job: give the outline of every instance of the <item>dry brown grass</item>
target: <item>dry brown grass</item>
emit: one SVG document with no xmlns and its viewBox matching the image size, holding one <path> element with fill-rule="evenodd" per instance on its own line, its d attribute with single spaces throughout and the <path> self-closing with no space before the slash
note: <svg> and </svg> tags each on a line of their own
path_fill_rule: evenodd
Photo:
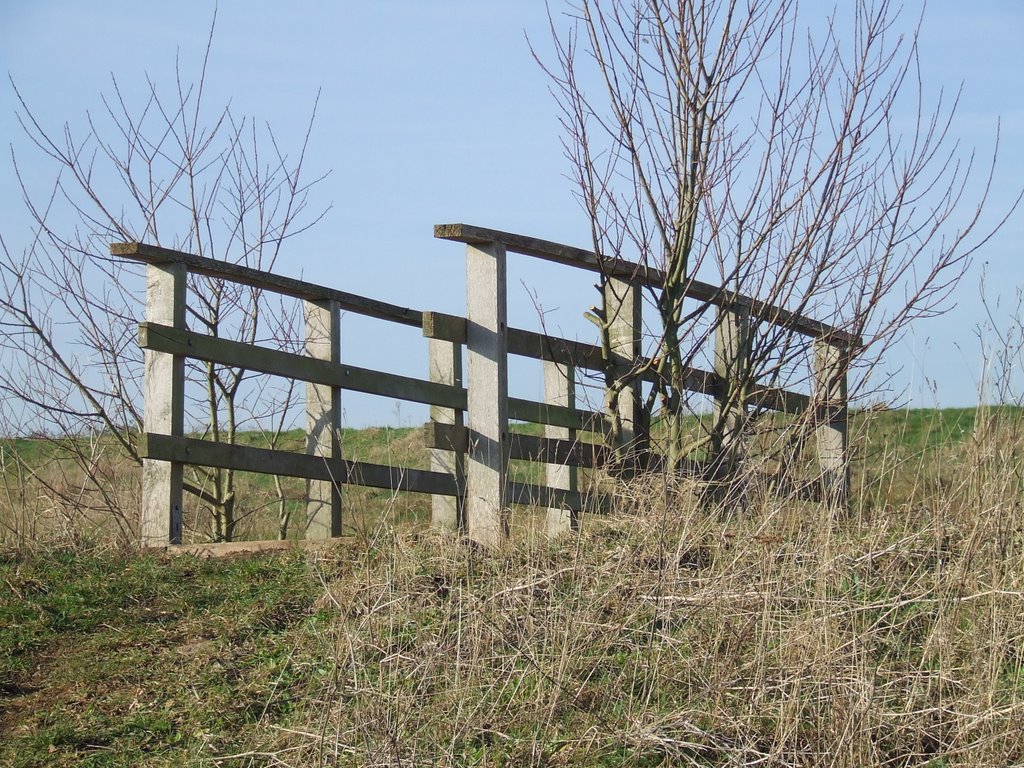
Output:
<svg viewBox="0 0 1024 768">
<path fill-rule="evenodd" d="M 827 514 L 819 506 L 762 498 L 743 514 L 705 508 L 691 488 L 643 482 L 624 490 L 617 515 L 586 521 L 583 535 L 553 543 L 527 538 L 489 556 L 439 534 L 381 531 L 365 555 L 321 556 L 319 571 L 337 618 L 326 638 L 336 667 L 330 683 L 304 709 L 304 724 L 279 734 L 275 755 L 280 764 L 401 765 L 865 765 L 1000 766 L 1024 763 L 1024 443 L 1019 416 L 983 419 L 974 435 L 957 447 L 940 446 L 942 473 L 901 464 L 899 483 L 886 471 L 877 472 L 905 500 L 877 504 L 878 488 L 870 505 L 855 503 L 850 514 Z"/>
</svg>

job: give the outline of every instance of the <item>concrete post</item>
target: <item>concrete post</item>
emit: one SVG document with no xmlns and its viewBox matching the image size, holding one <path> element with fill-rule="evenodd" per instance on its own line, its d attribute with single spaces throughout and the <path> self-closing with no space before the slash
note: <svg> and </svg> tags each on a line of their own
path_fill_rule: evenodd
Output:
<svg viewBox="0 0 1024 768">
<path fill-rule="evenodd" d="M 507 259 L 505 246 L 499 243 L 467 244 L 467 412 L 469 435 L 466 512 L 468 536 L 473 540 L 488 547 L 500 546 L 509 535 L 507 474 L 509 457 L 507 364 Z"/>
<path fill-rule="evenodd" d="M 844 347 L 832 345 L 823 339 L 817 339 L 814 344 L 815 362 L 814 376 L 818 405 L 816 429 L 822 496 L 826 503 L 835 508 L 846 507 L 850 483 L 848 445 L 848 406 L 847 373 L 850 357 Z"/>
<path fill-rule="evenodd" d="M 453 474 L 460 493 L 457 497 L 432 495 L 432 526 L 453 530 L 465 528 L 465 466 L 466 458 L 463 452 L 434 447 L 431 451 L 431 470 Z M 428 343 L 428 364 L 430 381 L 460 387 L 463 381 L 462 366 L 462 343 L 441 339 L 429 338 Z M 465 418 L 463 411 L 439 406 L 430 406 L 430 418 L 435 423 L 463 427 Z"/>
<path fill-rule="evenodd" d="M 617 381 L 631 372 L 642 354 L 642 293 L 639 284 L 615 278 L 608 278 L 605 283 L 604 294 L 604 310 L 609 326 L 611 377 Z M 612 447 L 629 472 L 629 468 L 648 447 L 648 439 L 643 413 L 641 383 L 637 379 L 620 393 L 617 408 L 621 429 L 617 444 Z"/>
<path fill-rule="evenodd" d="M 544 379 L 544 404 L 575 408 L 575 367 L 567 365 L 562 365 L 549 361 L 543 361 Z M 575 466 L 548 462 L 545 467 L 546 473 L 546 485 L 551 488 L 578 492 L 578 470 Z M 554 537 L 570 531 L 578 531 L 579 521 L 577 512 L 564 507 L 550 507 L 547 514 L 547 535 Z M 545 425 L 545 437 L 570 441 L 578 439 L 576 430 L 557 426 Z"/>
<path fill-rule="evenodd" d="M 140 534 L 142 547 L 161 547 L 170 544 L 180 544 L 182 539 L 183 465 L 177 462 L 167 462 L 143 458 L 142 499 Z M 144 356 L 144 429 L 148 432 L 178 437 L 183 436 L 184 420 L 184 357 L 145 349 Z M 147 269 L 147 322 L 185 330 L 186 268 L 180 263 L 150 264 Z"/>
<path fill-rule="evenodd" d="M 307 454 L 330 459 L 340 459 L 342 455 L 340 439 L 341 429 L 341 403 L 340 388 L 326 385 L 306 383 Z M 305 307 L 306 342 L 305 350 L 308 357 L 340 364 L 340 307 L 336 301 L 316 302 L 306 301 Z M 305 537 L 309 539 L 325 539 L 342 535 L 342 502 L 340 485 L 336 482 L 317 480 L 307 480 L 307 507 Z"/>
<path fill-rule="evenodd" d="M 727 476 L 735 470 L 742 454 L 741 435 L 746 416 L 745 389 L 749 374 L 751 347 L 751 331 L 749 309 L 746 305 L 731 305 L 719 309 L 715 338 L 715 370 L 720 382 L 720 389 L 715 399 L 713 413 L 712 454 L 715 470 Z"/>
</svg>

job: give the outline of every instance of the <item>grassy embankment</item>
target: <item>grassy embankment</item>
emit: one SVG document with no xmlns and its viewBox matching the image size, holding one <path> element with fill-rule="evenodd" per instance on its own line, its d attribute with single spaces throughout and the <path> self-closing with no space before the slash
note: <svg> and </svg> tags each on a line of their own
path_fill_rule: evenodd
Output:
<svg viewBox="0 0 1024 768">
<path fill-rule="evenodd" d="M 412 524 L 395 526 L 386 516 L 357 529 L 354 537 L 325 549 L 213 560 L 119 553 L 110 548 L 9 550 L 0 563 L 0 765 L 579 765 L 1008 765 L 1024 763 L 1024 413 L 961 411 L 880 413 L 861 427 L 852 515 L 831 519 L 816 505 L 759 499 L 745 516 L 706 510 L 685 487 L 668 494 L 657 483 L 624 488 L 617 514 L 585 522 L 583 535 L 552 542 L 526 536 L 493 557 Z"/>
</svg>

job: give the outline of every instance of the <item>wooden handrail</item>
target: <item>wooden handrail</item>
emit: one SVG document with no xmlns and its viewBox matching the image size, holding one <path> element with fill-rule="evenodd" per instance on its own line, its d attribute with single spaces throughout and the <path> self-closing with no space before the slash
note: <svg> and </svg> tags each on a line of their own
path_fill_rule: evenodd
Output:
<svg viewBox="0 0 1024 768">
<path fill-rule="evenodd" d="M 500 243 L 513 252 L 654 287 L 663 285 L 667 274 L 662 270 L 619 258 L 601 258 L 592 251 L 553 242 L 461 223 L 434 225 L 434 237 L 469 244 Z M 788 327 L 803 335 L 824 340 L 833 345 L 857 348 L 862 342 L 861 337 L 819 321 L 767 303 L 755 298 L 726 291 L 721 287 L 694 279 L 687 282 L 686 297 L 718 306 L 741 304 L 748 306 L 751 314 L 774 324 Z"/>
<path fill-rule="evenodd" d="M 376 300 L 297 279 L 279 275 L 238 264 L 213 259 L 139 242 L 112 243 L 110 250 L 112 256 L 152 264 L 181 263 L 191 272 L 230 281 L 312 302 L 337 301 L 341 309 L 414 327 L 422 327 L 422 315 L 421 311 Z"/>
</svg>

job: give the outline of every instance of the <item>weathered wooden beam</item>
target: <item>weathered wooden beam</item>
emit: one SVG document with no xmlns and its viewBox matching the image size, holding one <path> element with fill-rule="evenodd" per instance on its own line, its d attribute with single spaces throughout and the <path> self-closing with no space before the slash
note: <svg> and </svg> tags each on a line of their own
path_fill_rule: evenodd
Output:
<svg viewBox="0 0 1024 768">
<path fill-rule="evenodd" d="M 610 459 L 609 450 L 606 446 L 599 444 L 550 438 L 510 432 L 510 458 L 541 463 L 558 463 L 590 468 L 604 466 Z M 455 451 L 465 451 L 468 447 L 468 432 L 465 428 L 431 422 L 425 426 L 424 439 L 427 447 Z"/>
<path fill-rule="evenodd" d="M 306 383 L 306 452 L 310 455 L 328 461 L 342 458 L 340 387 L 332 384 Z M 340 308 L 337 301 L 313 302 L 304 303 L 305 317 L 305 357 L 303 363 L 313 361 L 332 366 L 339 366 L 341 353 Z M 323 539 L 341 536 L 342 526 L 342 502 L 340 485 L 333 482 L 309 479 L 307 483 L 307 503 L 305 537 L 311 539 Z M 256 351 L 248 345 L 226 347 L 222 344 L 219 349 L 235 350 L 240 364 L 270 350 Z M 217 351 L 216 340 L 206 340 L 205 345 Z"/>
<path fill-rule="evenodd" d="M 143 457 L 142 495 L 140 534 L 142 547 L 158 547 L 182 543 L 183 466 L 180 462 L 167 463 Z M 144 427 L 147 431 L 172 436 L 182 436 L 184 426 L 184 356 L 170 352 L 146 350 L 144 354 Z M 147 270 L 146 317 L 152 322 L 183 329 L 185 325 L 186 295 L 186 269 L 182 264 L 150 264 Z"/>
<path fill-rule="evenodd" d="M 640 281 L 646 284 L 660 284 L 664 282 L 665 273 L 661 270 L 620 259 L 607 258 L 602 260 L 592 252 L 584 249 L 535 238 L 464 224 L 438 224 L 434 228 L 434 238 L 452 240 L 469 244 L 478 243 L 500 243 L 513 252 L 549 261 L 625 279 Z"/>
<path fill-rule="evenodd" d="M 569 428 L 584 431 L 605 432 L 605 418 L 604 414 L 588 410 L 545 404 L 518 398 L 508 398 L 508 418 L 514 420 Z"/>
<path fill-rule="evenodd" d="M 416 327 L 422 327 L 422 315 L 420 311 L 372 299 L 308 282 L 240 265 L 139 242 L 112 243 L 110 247 L 111 255 L 131 260 L 154 264 L 182 264 L 191 272 L 225 280 L 313 302 L 337 301 L 342 310 Z"/>
<path fill-rule="evenodd" d="M 466 325 L 466 318 L 435 311 L 424 311 L 423 316 L 422 332 L 425 338 L 446 341 L 459 344 L 465 344 L 467 336 Z"/>
<path fill-rule="evenodd" d="M 807 395 L 773 387 L 762 387 L 755 384 L 751 387 L 751 391 L 747 398 L 747 406 L 767 409 L 795 415 L 802 414 L 811 407 L 811 398 Z"/>
<path fill-rule="evenodd" d="M 603 274 L 610 277 L 657 287 L 664 285 L 665 271 L 617 258 L 599 257 L 591 251 L 530 237 L 460 223 L 435 225 L 433 233 L 436 238 L 468 243 L 501 243 L 510 251 Z M 818 321 L 744 295 L 736 294 L 718 286 L 691 279 L 686 286 L 686 297 L 721 307 L 732 304 L 745 304 L 752 314 L 765 321 L 788 327 L 797 332 L 811 337 L 827 339 L 832 344 L 856 347 L 861 345 L 860 337 Z"/>
<path fill-rule="evenodd" d="M 143 348 L 183 355 L 197 359 L 300 380 L 318 385 L 333 386 L 343 389 L 450 408 L 465 408 L 466 400 L 465 390 L 460 387 L 377 371 L 334 361 L 280 351 L 151 323 L 142 323 L 139 327 L 139 343 Z"/>
<path fill-rule="evenodd" d="M 509 329 L 508 343 L 509 353 L 538 360 L 597 371 L 603 370 L 603 361 L 600 347 L 586 343 L 554 337 L 539 333 L 518 329 Z"/>
<path fill-rule="evenodd" d="M 421 493 L 455 495 L 458 491 L 453 476 L 443 473 L 340 459 L 329 459 L 300 453 L 209 441 L 193 438 L 144 433 L 139 439 L 140 456 L 154 460 L 223 468 L 241 471 L 301 478 L 335 483 Z"/>
<path fill-rule="evenodd" d="M 487 547 L 499 547 L 509 535 L 507 475 L 509 403 L 507 373 L 507 259 L 505 246 L 497 243 L 468 244 L 466 250 L 467 318 L 466 333 L 467 355 L 467 414 L 470 437 L 468 447 L 466 505 L 467 531 L 471 539 Z"/>
<path fill-rule="evenodd" d="M 467 452 L 469 443 L 468 432 L 465 426 L 430 421 L 424 426 L 424 444 L 431 449 L 435 448 L 447 451 L 458 452 Z"/>
<path fill-rule="evenodd" d="M 607 512 L 611 506 L 610 500 L 606 497 L 595 494 L 583 494 L 579 492 L 533 484 L 513 481 L 509 483 L 508 492 L 510 503 L 543 508 L 564 508 L 577 513 L 581 511 L 594 512 Z"/>
<path fill-rule="evenodd" d="M 594 371 L 604 371 L 603 353 L 600 346 L 561 338 L 516 328 L 508 328 L 508 353 Z M 429 338 L 464 344 L 466 337 L 466 318 L 426 310 L 423 314 L 423 334 Z M 716 391 L 717 383 L 713 373 L 699 369 L 686 367 L 683 373 L 683 386 L 691 391 L 712 394 Z M 643 381 L 655 381 L 658 377 L 656 371 L 649 369 L 639 379 Z M 646 366 L 649 361 L 645 358 L 637 357 L 635 366 Z"/>
<path fill-rule="evenodd" d="M 507 332 L 508 338 L 508 353 L 540 360 L 549 361 L 597 371 L 603 370 L 603 360 L 600 347 L 594 345 L 516 328 L 509 328 Z M 423 313 L 424 319 L 424 335 L 429 338 L 441 339 L 454 343 L 465 343 L 466 335 L 466 318 L 428 311 Z"/>
</svg>

